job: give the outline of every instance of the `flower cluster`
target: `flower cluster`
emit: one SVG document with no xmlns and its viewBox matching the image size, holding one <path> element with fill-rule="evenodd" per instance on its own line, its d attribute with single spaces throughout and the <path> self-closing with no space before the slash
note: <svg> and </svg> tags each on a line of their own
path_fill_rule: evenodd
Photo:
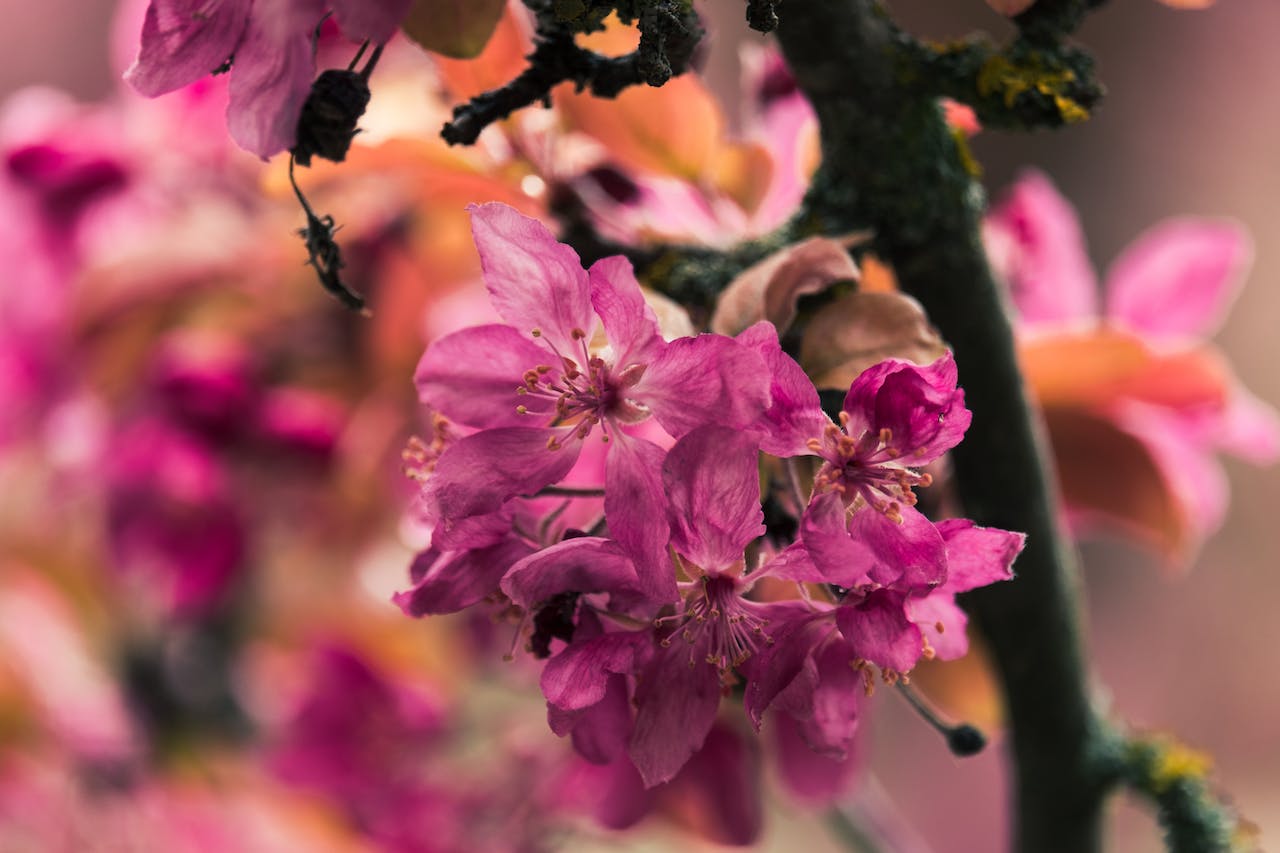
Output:
<svg viewBox="0 0 1280 853">
<path fill-rule="evenodd" d="M 935 523 L 916 509 L 916 489 L 931 483 L 924 468 L 961 440 L 970 419 L 950 356 L 924 367 L 891 359 L 865 371 L 851 386 L 835 422 L 824 413 L 812 382 L 781 348 L 773 325 L 760 322 L 733 338 L 711 334 L 665 340 L 627 261 L 614 256 L 583 270 L 576 255 L 538 223 L 499 203 L 472 208 L 473 231 L 491 300 L 504 323 L 464 329 L 431 345 L 415 377 L 422 401 L 435 413 L 436 440 L 410 449 L 411 472 L 422 480 L 421 510 L 434 535 L 412 566 L 413 586 L 395 599 L 410 616 L 452 612 L 479 605 L 512 618 L 533 657 L 547 660 L 540 675 L 550 726 L 587 760 L 651 787 L 673 780 L 705 746 L 726 696 L 737 693 L 756 728 L 769 721 L 830 761 L 844 761 L 857 725 L 859 703 L 879 674 L 888 684 L 902 680 L 921 658 L 963 656 L 965 619 L 954 594 L 1008 578 L 1023 536 L 954 519 Z"/>
</svg>

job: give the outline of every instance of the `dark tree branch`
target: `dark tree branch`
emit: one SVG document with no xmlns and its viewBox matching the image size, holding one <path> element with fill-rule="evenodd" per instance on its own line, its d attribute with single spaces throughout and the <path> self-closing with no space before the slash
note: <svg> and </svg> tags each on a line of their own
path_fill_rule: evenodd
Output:
<svg viewBox="0 0 1280 853">
<path fill-rule="evenodd" d="M 1011 729 L 1017 803 L 1016 846 L 1022 851 L 1086 853 L 1100 849 L 1101 804 L 1109 780 L 1097 755 L 1100 727 L 1088 700 L 1072 559 L 1057 528 L 1056 501 L 1039 447 L 1036 423 L 1025 397 L 1008 320 L 978 237 L 983 201 L 944 123 L 932 92 L 903 77 L 905 39 L 875 0 L 786 0 L 778 32 L 786 56 L 820 118 L 823 162 L 806 201 L 810 217 L 831 233 L 870 228 L 876 233 L 875 250 L 893 264 L 903 290 L 919 299 L 954 349 L 974 424 L 953 455 L 957 485 L 967 515 L 984 524 L 1027 532 L 1016 581 L 973 592 L 965 600 L 990 642 L 1002 678 Z"/>
<path fill-rule="evenodd" d="M 454 108 L 452 121 L 445 124 L 440 135 L 450 144 L 473 144 L 485 127 L 508 116 L 516 110 L 550 98 L 551 89 L 568 80 L 598 96 L 612 98 L 629 86 L 644 84 L 657 87 L 686 70 L 703 32 L 689 4 L 680 0 L 649 0 L 627 4 L 568 2 L 553 0 L 525 0 L 525 4 L 535 13 L 537 24 L 534 49 L 527 69 L 505 86 L 482 94 Z M 638 49 L 622 57 L 607 57 L 576 45 L 575 34 L 598 28 L 601 17 L 615 6 L 622 17 L 637 19 L 641 37 Z M 572 6 L 577 15 L 567 15 L 564 6 Z"/>
</svg>

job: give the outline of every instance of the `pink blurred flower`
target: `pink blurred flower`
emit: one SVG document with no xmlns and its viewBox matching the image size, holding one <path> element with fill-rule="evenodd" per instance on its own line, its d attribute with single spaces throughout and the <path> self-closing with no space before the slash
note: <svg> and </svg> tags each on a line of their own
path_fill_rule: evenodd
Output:
<svg viewBox="0 0 1280 853">
<path fill-rule="evenodd" d="M 992 265 L 1008 286 L 1014 303 L 1023 368 L 1045 412 L 1069 512 L 1082 527 L 1100 522 L 1151 543 L 1175 565 L 1188 563 L 1205 537 L 1221 525 L 1229 496 L 1216 453 L 1225 451 L 1262 465 L 1280 456 L 1280 424 L 1274 410 L 1241 387 L 1221 353 L 1206 341 L 1222 322 L 1252 254 L 1248 237 L 1238 225 L 1226 221 L 1186 218 L 1166 220 L 1144 233 L 1113 263 L 1099 292 L 1074 212 L 1045 176 L 1030 172 L 989 215 L 984 232 Z"/>
<path fill-rule="evenodd" d="M 332 10 L 342 32 L 355 41 L 369 40 L 380 43 L 389 39 L 408 11 L 411 0 L 221 0 L 212 4 L 198 0 L 152 0 L 145 15 L 137 59 L 124 76 L 142 94 L 154 97 L 192 84 L 230 62 L 231 74 L 228 125 L 235 142 L 264 159 L 295 144 L 297 124 L 314 76 L 314 33 L 328 10 Z"/>
</svg>

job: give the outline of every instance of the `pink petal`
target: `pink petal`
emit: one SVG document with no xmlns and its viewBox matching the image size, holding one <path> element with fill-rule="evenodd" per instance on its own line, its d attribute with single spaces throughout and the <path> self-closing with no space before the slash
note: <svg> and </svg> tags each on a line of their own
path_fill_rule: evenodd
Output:
<svg viewBox="0 0 1280 853">
<path fill-rule="evenodd" d="M 596 636 L 583 641 L 576 641 L 548 661 L 541 676 L 542 691 L 549 704 L 565 711 L 579 710 L 592 706 L 605 698 L 610 674 L 624 675 L 634 673 L 644 661 L 653 638 L 646 632 L 619 632 Z"/>
<path fill-rule="evenodd" d="M 666 519 L 661 470 L 664 451 L 650 441 L 616 432 L 606 468 L 605 511 L 610 535 L 634 561 L 639 578 L 641 590 L 655 601 L 674 602 L 677 594 L 674 571 L 666 549 L 670 534 Z"/>
<path fill-rule="evenodd" d="M 322 13 L 319 5 L 309 3 L 297 9 L 291 8 L 269 16 L 259 9 L 265 4 L 257 4 L 243 40 L 236 50 L 235 62 L 229 85 L 228 128 L 231 136 L 239 146 L 265 159 L 294 145 L 302 107 L 310 91 L 314 70 L 314 57 L 310 33 Z"/>
<path fill-rule="evenodd" d="M 630 750 L 631 757 L 647 787 L 668 781 L 676 775 L 695 751 L 701 747 L 713 723 L 720 700 L 720 679 L 715 667 L 700 660 L 689 666 L 691 650 L 685 643 L 674 642 L 669 648 L 662 651 L 655 663 L 640 680 L 636 695 L 637 715 Z"/>
<path fill-rule="evenodd" d="M 235 52 L 247 26 L 252 0 L 217 0 L 211 3 L 206 0 L 152 0 L 146 11 L 137 59 L 125 73 L 125 79 L 142 95 L 152 97 L 178 89 L 209 75 Z"/>
<path fill-rule="evenodd" d="M 901 521 L 895 522 L 877 511 L 867 508 L 856 511 L 849 523 L 849 535 L 875 555 L 874 563 L 867 571 L 867 576 L 876 584 L 903 590 L 927 590 L 942 584 L 947 579 L 947 548 L 936 526 L 912 506 L 900 507 Z"/>
<path fill-rule="evenodd" d="M 814 664 L 817 677 L 810 686 L 797 681 L 779 698 L 778 709 L 790 713 L 797 722 L 800 735 L 815 752 L 838 761 L 845 760 L 858 725 L 861 698 L 865 690 L 862 676 L 852 665 L 857 657 L 848 644 L 836 641 L 824 643 L 815 653 Z"/>
<path fill-rule="evenodd" d="M 563 478 L 574 465 L 580 445 L 574 442 L 557 450 L 547 449 L 547 441 L 557 434 L 554 430 L 512 427 L 485 430 L 460 440 L 444 451 L 427 481 L 423 493 L 423 504 L 428 510 L 428 522 L 446 525 L 473 516 L 496 512 L 507 500 L 520 495 L 531 495 Z"/>
<path fill-rule="evenodd" d="M 1238 224 L 1186 218 L 1165 221 L 1148 230 L 1130 245 L 1110 267 L 1106 285 L 1106 319 L 1150 335 L 1176 337 L 1205 337 L 1218 330 L 1252 260 L 1252 246 L 1247 232 Z"/>
<path fill-rule="evenodd" d="M 568 246 L 557 241 L 544 225 L 506 205 L 497 202 L 470 206 L 473 236 L 479 253 L 486 285 L 495 308 L 503 319 L 523 335 L 538 330 L 543 338 L 564 356 L 580 359 L 581 342 L 573 337 L 576 329 L 589 340 L 594 329 L 595 320 L 590 299 L 590 284 L 576 252 Z"/>
<path fill-rule="evenodd" d="M 841 605 L 836 611 L 836 619 L 842 633 L 856 655 L 881 667 L 905 673 L 913 668 L 923 651 L 921 630 L 907 616 L 903 596 L 887 592 L 875 592 L 860 602 Z"/>
<path fill-rule="evenodd" d="M 644 375 L 632 391 L 632 396 L 651 408 L 656 419 L 669 433 L 677 438 L 703 424 L 715 424 L 735 428 L 745 427 L 757 421 L 769 404 L 769 371 L 760 355 L 730 338 L 718 335 L 704 334 L 694 338 L 680 338 L 667 345 L 661 354 L 650 363 Z"/>
<path fill-rule="evenodd" d="M 335 17 L 343 34 L 354 41 L 370 40 L 376 44 L 384 43 L 390 39 L 406 16 L 414 0 L 332 0 Z"/>
<path fill-rule="evenodd" d="M 632 728 L 632 711 L 625 677 L 617 674 L 608 675 L 604 697 L 590 707 L 566 716 L 573 716 L 571 728 L 566 729 L 553 723 L 550 728 L 560 736 L 570 731 L 575 752 L 594 764 L 608 764 L 616 760 L 629 760 L 626 754 Z M 549 704 L 548 717 L 551 722 L 564 713 Z"/>
<path fill-rule="evenodd" d="M 757 441 L 754 434 L 708 425 L 690 432 L 669 451 L 663 466 L 663 482 L 668 501 L 667 512 L 671 529 L 671 545 L 675 551 L 707 572 L 716 572 L 741 561 L 747 544 L 764 534 L 760 494 Z"/>
<path fill-rule="evenodd" d="M 501 588 L 517 605 L 530 609 L 563 592 L 591 593 L 596 592 L 630 592 L 635 590 L 639 582 L 632 561 L 610 540 L 594 537 L 582 537 L 564 541 L 529 555 L 513 566 L 502 581 Z"/>
<path fill-rule="evenodd" d="M 847 792 L 859 767 L 858 761 L 852 756 L 839 760 L 816 752 L 802 736 L 799 722 L 787 712 L 777 712 L 771 722 L 778 767 L 781 779 L 788 791 L 806 804 L 812 806 L 829 806 Z"/>
<path fill-rule="evenodd" d="M 753 579 L 766 576 L 786 580 L 811 583 L 829 583 L 828 578 L 814 563 L 801 541 L 795 541 L 749 577 Z"/>
<path fill-rule="evenodd" d="M 745 709 L 754 726 L 759 730 L 764 713 L 784 691 L 793 694 L 812 690 L 817 680 L 817 669 L 812 659 L 813 653 L 837 630 L 827 614 L 816 614 L 811 617 L 796 619 L 779 631 L 770 633 L 774 643 L 761 655 L 753 659 L 752 673 L 745 695 Z"/>
<path fill-rule="evenodd" d="M 984 237 L 993 269 L 1006 283 L 1022 322 L 1028 325 L 1055 325 L 1091 321 L 1098 313 L 1097 287 L 1076 213 L 1044 174 L 1032 171 L 1023 175 L 1007 194 L 1004 200 L 988 214 L 984 229 Z"/>
<path fill-rule="evenodd" d="M 1012 564 L 1025 545 L 1025 534 L 978 526 L 968 519 L 946 519 L 935 525 L 946 544 L 947 566 L 947 578 L 942 587 L 953 593 L 964 592 L 993 583 L 1013 578 Z"/>
<path fill-rule="evenodd" d="M 1215 435 L 1219 447 L 1249 462 L 1260 465 L 1270 464 L 1280 457 L 1280 419 L 1275 408 L 1243 388 L 1237 387 L 1232 390 L 1227 409 L 1218 425 Z"/>
<path fill-rule="evenodd" d="M 701 748 L 695 752 L 678 776 L 667 786 L 659 790 L 660 802 L 670 802 L 674 808 L 696 815 L 693 827 L 699 834 L 718 844 L 745 846 L 757 841 L 763 825 L 762 778 L 759 747 L 756 738 L 745 738 L 735 729 L 718 721 L 710 730 Z"/>
<path fill-rule="evenodd" d="M 736 337 L 738 341 L 754 350 L 763 358 L 771 378 L 770 405 L 759 422 L 762 433 L 760 448 L 763 452 L 780 457 L 788 457 L 811 454 L 806 444 L 808 440 L 820 437 L 830 420 L 822 411 L 817 390 L 800 365 L 781 349 L 775 327 L 769 322 L 759 322 L 748 328 Z"/>
<path fill-rule="evenodd" d="M 515 537 L 510 537 L 483 549 L 442 553 L 433 548 L 419 554 L 410 570 L 415 583 L 412 589 L 394 595 L 392 601 L 411 617 L 457 612 L 476 603 L 497 590 L 499 583 L 507 569 L 532 551 L 531 547 Z"/>
<path fill-rule="evenodd" d="M 593 264 L 588 272 L 593 308 L 599 316 L 614 351 L 613 363 L 620 370 L 636 363 L 647 363 L 661 346 L 661 338 L 656 315 L 644 299 L 630 261 L 621 255 L 602 259 Z"/>
<path fill-rule="evenodd" d="M 866 580 L 869 572 L 877 563 L 877 555 L 865 542 L 850 537 L 844 505 L 839 495 L 829 492 L 812 499 L 801 520 L 800 537 L 804 548 L 825 582 L 848 588 L 858 585 Z"/>
<path fill-rule="evenodd" d="M 966 634 L 967 614 L 955 603 L 953 591 L 937 590 L 925 597 L 908 599 L 908 608 L 911 619 L 918 625 L 937 658 L 944 661 L 956 660 L 966 655 L 969 646 Z"/>
<path fill-rule="evenodd" d="M 844 410 L 851 418 L 846 429 L 855 439 L 863 429 L 875 432 L 888 429 L 891 435 L 887 445 L 898 450 L 900 463 L 917 467 L 931 461 L 960 442 L 972 419 L 972 413 L 964 407 L 964 392 L 956 387 L 957 371 L 953 356 L 949 353 L 929 365 L 920 367 L 904 361 L 889 359 L 864 371 L 852 384 L 844 402 Z"/>
<path fill-rule="evenodd" d="M 508 325 L 494 324 L 464 329 L 434 342 L 428 347 L 417 368 L 414 379 L 422 402 L 453 420 L 476 427 L 530 426 L 544 421 L 554 413 L 554 401 L 533 395 L 516 393 L 526 371 L 555 361 L 551 354 Z M 518 414 L 516 406 L 524 406 L 530 414 Z M 559 364 L 551 364 L 554 374 L 559 372 Z"/>
</svg>

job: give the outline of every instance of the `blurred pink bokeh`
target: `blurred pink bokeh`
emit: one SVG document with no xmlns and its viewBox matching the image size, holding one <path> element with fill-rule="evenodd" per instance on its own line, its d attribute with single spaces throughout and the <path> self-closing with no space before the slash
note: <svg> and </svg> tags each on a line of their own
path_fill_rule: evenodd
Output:
<svg viewBox="0 0 1280 853">
<path fill-rule="evenodd" d="M 1061 132 L 1019 136 L 983 133 L 973 143 L 990 191 L 997 195 L 1025 165 L 1046 170 L 1080 211 L 1094 264 L 1101 269 L 1139 232 L 1164 217 L 1182 213 L 1233 217 L 1245 223 L 1255 236 L 1256 258 L 1250 278 L 1219 340 L 1246 386 L 1274 405 L 1280 403 L 1280 371 L 1275 371 L 1280 292 L 1280 97 L 1280 56 L 1272 45 L 1280 26 L 1280 5 L 1271 0 L 1225 0 L 1206 12 L 1177 12 L 1148 0 L 1127 0 L 1100 10 L 1078 35 L 1095 53 L 1109 96 L 1090 122 Z M 1264 846 L 1280 836 L 1280 680 L 1277 675 L 1280 530 L 1272 516 L 1280 501 L 1280 480 L 1274 472 L 1227 461 L 1233 495 L 1228 521 L 1184 578 L 1163 575 L 1154 557 L 1120 545 L 1089 545 L 1084 554 L 1090 651 L 1107 702 L 1137 726 L 1176 732 L 1187 743 L 1214 755 L 1218 784 L 1262 831 Z M 883 696 L 877 709 L 871 750 L 877 775 L 901 812 L 937 850 L 990 850 L 1004 837 L 1003 783 L 996 749 L 977 759 L 957 760 L 893 696 Z M 108 0 L 47 0 L 39 4 L 2 0 L 6 25 L 0 32 L 0 95 L 29 84 L 49 84 L 89 99 L 111 92 L 107 38 L 114 4 Z M 982 27 L 1002 35 L 1006 26 L 979 1 L 896 0 L 891 5 L 909 27 L 931 36 L 955 36 Z M 717 35 L 710 74 L 722 91 L 732 91 L 735 40 L 759 38 L 740 25 L 741 3 L 716 3 Z M 1163 849 L 1147 817 L 1124 807 L 1112 828 L 1112 849 L 1139 852 Z M 765 842 L 771 849 L 788 849 L 784 825 L 777 824 Z"/>
</svg>

